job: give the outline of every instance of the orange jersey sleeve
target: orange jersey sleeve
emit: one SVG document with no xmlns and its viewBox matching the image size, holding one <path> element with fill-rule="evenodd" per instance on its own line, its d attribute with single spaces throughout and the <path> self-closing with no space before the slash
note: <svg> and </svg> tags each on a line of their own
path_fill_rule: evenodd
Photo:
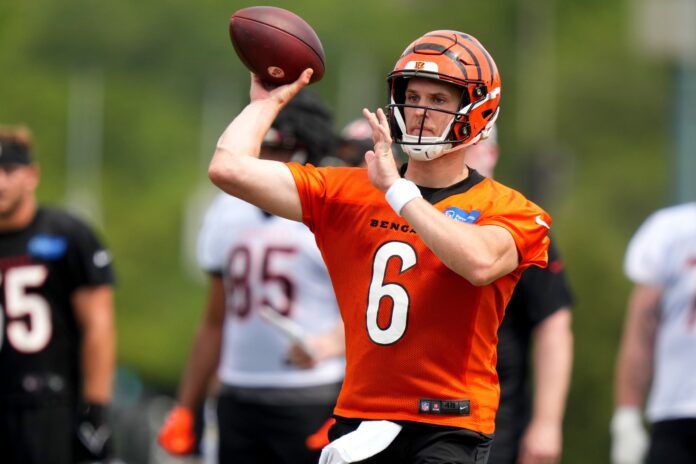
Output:
<svg viewBox="0 0 696 464">
<path fill-rule="evenodd" d="M 313 218 L 321 218 L 326 196 L 325 177 L 320 170 L 316 169 L 311 165 L 307 165 L 304 169 L 300 164 L 294 163 L 289 163 L 288 165 L 295 179 L 302 203 L 303 215 L 303 222 L 309 227 L 311 231 L 316 233 L 314 228 L 318 225 Z"/>
<path fill-rule="evenodd" d="M 504 228 L 510 232 L 516 244 L 520 257 L 520 267 L 524 269 L 532 265 L 546 267 L 548 259 L 547 251 L 549 244 L 548 232 L 551 224 L 551 218 L 546 212 L 519 193 L 488 178 L 485 182 L 492 184 L 490 189 L 495 192 L 495 199 L 477 224 L 482 225 L 496 225 Z"/>
<path fill-rule="evenodd" d="M 534 220 L 539 215 L 548 223 L 548 215 L 516 192 L 477 174 L 452 188 L 445 189 L 429 200 L 435 207 L 454 220 L 477 224 L 498 225 L 511 232 L 520 253 L 520 266 L 513 272 L 486 286 L 476 287 L 448 268 L 422 241 L 415 230 L 389 207 L 382 193 L 370 185 L 365 168 L 319 168 L 290 164 L 303 207 L 303 221 L 312 229 L 332 280 L 346 330 L 346 377 L 334 412 L 343 417 L 413 421 L 466 428 L 492 434 L 499 397 L 496 364 L 497 331 L 507 303 L 524 267 L 534 264 L 544 265 L 547 242 L 545 228 Z"/>
</svg>

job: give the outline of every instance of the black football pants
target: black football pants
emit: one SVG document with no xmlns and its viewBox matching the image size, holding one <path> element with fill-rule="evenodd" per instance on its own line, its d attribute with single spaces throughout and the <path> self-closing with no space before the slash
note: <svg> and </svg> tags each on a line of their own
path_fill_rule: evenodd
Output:
<svg viewBox="0 0 696 464">
<path fill-rule="evenodd" d="M 316 464 L 321 453 L 307 449 L 306 438 L 317 431 L 331 415 L 334 404 L 281 405 L 272 405 L 242 400 L 222 394 L 217 401 L 219 436 L 219 463 L 224 464 Z"/>
<path fill-rule="evenodd" d="M 75 420 L 75 408 L 70 406 L 51 406 L 49 407 L 15 408 L 0 408 L 0 461 L 4 464 L 71 464 L 73 460 L 73 447 Z"/>
<path fill-rule="evenodd" d="M 692 464 L 696 463 L 696 419 L 677 419 L 657 422 L 652 425 L 650 445 L 646 464 Z"/>
<path fill-rule="evenodd" d="M 491 436 L 465 429 L 410 422 L 398 422 L 404 427 L 392 443 L 383 451 L 375 456 L 366 460 L 360 461 L 361 464 L 486 464 L 487 462 L 492 440 Z M 329 437 L 332 441 L 356 429 L 362 420 L 337 417 L 336 422 L 329 432 Z"/>
</svg>

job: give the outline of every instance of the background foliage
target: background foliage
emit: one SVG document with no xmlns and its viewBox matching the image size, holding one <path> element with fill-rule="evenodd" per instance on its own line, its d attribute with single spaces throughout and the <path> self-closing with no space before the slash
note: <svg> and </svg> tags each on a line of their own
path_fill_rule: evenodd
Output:
<svg viewBox="0 0 696 464">
<path fill-rule="evenodd" d="M 499 127 L 503 155 L 497 177 L 526 192 L 548 209 L 554 218 L 554 236 L 563 254 L 577 298 L 575 309 L 576 360 L 567 415 L 565 463 L 607 462 L 608 424 L 612 408 L 613 368 L 629 284 L 620 272 L 625 244 L 638 224 L 655 208 L 670 203 L 669 169 L 672 80 L 669 67 L 643 57 L 631 32 L 629 2 L 613 0 L 466 1 L 354 0 L 348 2 L 274 1 L 304 17 L 319 32 L 327 54 L 327 75 L 315 88 L 335 110 L 337 127 L 356 117 L 363 106 L 374 107 L 385 104 L 385 75 L 408 42 L 430 29 L 456 29 L 475 34 L 493 54 L 503 77 L 503 107 Z M 173 387 L 180 373 L 204 302 L 204 282 L 186 259 L 191 249 L 190 233 L 203 199 L 211 192 L 204 169 L 218 135 L 247 99 L 248 75 L 236 57 L 227 37 L 227 19 L 235 10 L 254 4 L 248 1 L 48 0 L 0 0 L 0 123 L 28 123 L 35 132 L 43 176 L 40 197 L 46 203 L 65 204 L 69 188 L 67 160 L 71 82 L 95 76 L 103 89 L 102 169 L 100 180 L 89 192 L 101 202 L 101 213 L 93 217 L 114 253 L 119 279 L 117 296 L 119 361 L 152 384 Z"/>
</svg>

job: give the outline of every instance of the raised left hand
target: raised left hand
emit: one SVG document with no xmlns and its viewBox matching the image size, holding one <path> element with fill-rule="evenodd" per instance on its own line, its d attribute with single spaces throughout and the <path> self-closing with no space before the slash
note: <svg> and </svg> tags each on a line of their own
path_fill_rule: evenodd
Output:
<svg viewBox="0 0 696 464">
<path fill-rule="evenodd" d="M 374 147 L 374 151 L 371 150 L 365 153 L 365 159 L 367 166 L 369 179 L 374 186 L 385 193 L 393 183 L 397 181 L 400 177 L 392 151 L 392 140 L 388 121 L 384 112 L 381 108 L 378 108 L 375 114 L 366 109 L 363 109 L 363 114 L 372 128 Z"/>
</svg>

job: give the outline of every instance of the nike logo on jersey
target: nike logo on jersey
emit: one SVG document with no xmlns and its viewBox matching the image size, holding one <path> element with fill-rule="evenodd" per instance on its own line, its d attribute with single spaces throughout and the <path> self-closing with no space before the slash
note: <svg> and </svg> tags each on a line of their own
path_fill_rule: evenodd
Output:
<svg viewBox="0 0 696 464">
<path fill-rule="evenodd" d="M 548 229 L 550 229 L 550 226 L 542 219 L 541 215 L 537 215 L 535 218 L 535 222 L 539 225 L 540 225 Z"/>
<path fill-rule="evenodd" d="M 62 236 L 42 234 L 38 234 L 31 238 L 27 246 L 28 253 L 31 257 L 51 261 L 59 260 L 66 252 L 68 243 L 66 237 Z"/>
<path fill-rule="evenodd" d="M 93 262 L 95 266 L 101 268 L 106 266 L 111 263 L 111 257 L 108 251 L 104 250 L 98 250 L 93 256 Z"/>
<path fill-rule="evenodd" d="M 457 207 L 449 207 L 444 210 L 444 214 L 448 217 L 458 222 L 473 224 L 480 218 L 481 212 L 478 210 L 473 210 L 468 212 Z"/>
</svg>

